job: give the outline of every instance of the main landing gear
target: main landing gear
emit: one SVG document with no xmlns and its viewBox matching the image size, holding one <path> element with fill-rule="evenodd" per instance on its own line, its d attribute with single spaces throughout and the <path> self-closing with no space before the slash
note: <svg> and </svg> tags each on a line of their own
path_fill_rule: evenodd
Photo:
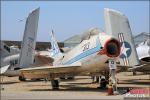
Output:
<svg viewBox="0 0 150 100">
<path fill-rule="evenodd" d="M 55 79 L 51 80 L 52 89 L 54 90 L 58 90 L 59 88 L 59 81 L 57 80 L 53 80 Z"/>
<path fill-rule="evenodd" d="M 100 88 L 105 89 L 106 89 L 107 85 L 107 80 L 105 78 L 101 78 L 100 83 Z"/>
<path fill-rule="evenodd" d="M 18 80 L 19 79 L 21 81 L 26 81 L 26 78 L 22 76 L 19 76 Z"/>
</svg>

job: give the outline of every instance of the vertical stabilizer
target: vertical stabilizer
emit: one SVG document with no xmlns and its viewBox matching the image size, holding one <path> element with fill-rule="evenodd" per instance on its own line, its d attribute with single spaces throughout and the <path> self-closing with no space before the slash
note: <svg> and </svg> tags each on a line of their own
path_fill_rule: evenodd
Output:
<svg viewBox="0 0 150 100">
<path fill-rule="evenodd" d="M 59 54 L 60 53 L 61 53 L 57 42 L 55 37 L 54 34 L 53 29 L 51 33 L 50 32 L 50 37 L 51 41 L 50 39 L 51 45 L 51 54 L 53 57 Z"/>
<path fill-rule="evenodd" d="M 23 40 L 21 46 L 20 62 L 20 67 L 22 67 L 22 68 L 27 66 L 31 64 L 33 64 L 35 51 L 36 40 L 37 34 L 38 25 L 39 15 L 40 8 L 38 8 L 36 9 L 30 13 L 29 12 L 29 16 L 28 16 L 26 21 L 24 33 Z"/>
<path fill-rule="evenodd" d="M 137 54 L 135 47 L 131 30 L 128 19 L 125 15 L 121 13 L 121 12 L 106 8 L 104 11 L 105 24 L 106 32 L 107 34 L 111 34 L 112 35 L 120 40 L 122 48 L 121 47 L 120 61 L 121 65 L 130 66 L 138 65 L 139 63 L 138 57 Z"/>
</svg>

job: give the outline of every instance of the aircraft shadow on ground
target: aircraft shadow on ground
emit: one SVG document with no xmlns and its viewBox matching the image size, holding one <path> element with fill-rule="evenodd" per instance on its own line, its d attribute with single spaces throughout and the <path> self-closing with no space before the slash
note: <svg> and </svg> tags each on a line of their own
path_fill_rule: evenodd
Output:
<svg viewBox="0 0 150 100">
<path fill-rule="evenodd" d="M 148 75 L 150 74 L 146 74 L 140 73 L 142 74 L 135 74 L 137 75 L 130 74 L 126 74 L 126 76 L 137 76 L 144 75 Z"/>
<path fill-rule="evenodd" d="M 118 83 L 121 84 L 130 84 L 143 85 L 149 85 L 150 83 L 150 81 L 143 82 L 143 81 L 136 80 L 132 79 L 134 80 L 125 80 Z"/>
<path fill-rule="evenodd" d="M 54 89 L 33 89 L 29 91 L 75 91 L 73 92 L 77 91 L 78 93 L 78 91 L 87 92 L 87 91 L 94 92 L 106 92 L 107 90 L 108 89 L 103 89 L 88 87 L 81 87 L 74 85 L 60 85 L 60 89 L 52 90 Z"/>
<path fill-rule="evenodd" d="M 68 83 L 66 84 L 73 85 L 89 85 L 93 83 Z"/>
<path fill-rule="evenodd" d="M 20 82 L 3 82 L 1 83 L 0 84 L 1 85 L 6 85 L 18 83 Z"/>
<path fill-rule="evenodd" d="M 23 82 L 40 82 L 45 80 L 40 79 L 42 80 L 38 79 L 40 80 L 27 80 Z"/>
<path fill-rule="evenodd" d="M 76 80 L 74 81 L 86 79 L 91 79 L 89 78 L 77 78 L 73 79 L 59 79 L 63 82 L 72 81 Z"/>
<path fill-rule="evenodd" d="M 79 80 L 84 79 L 92 79 L 89 77 L 80 78 L 82 77 L 78 78 L 74 78 Z"/>
</svg>

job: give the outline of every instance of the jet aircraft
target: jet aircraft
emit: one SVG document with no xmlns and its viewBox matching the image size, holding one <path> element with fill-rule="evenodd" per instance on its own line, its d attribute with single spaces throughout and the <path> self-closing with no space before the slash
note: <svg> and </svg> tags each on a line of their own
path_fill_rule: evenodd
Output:
<svg viewBox="0 0 150 100">
<path fill-rule="evenodd" d="M 139 72 L 145 72 L 143 73 L 147 72 L 145 73 L 150 72 L 150 38 L 147 39 L 147 40 L 139 44 L 136 48 L 139 60 L 140 60 L 140 65 L 138 66 L 134 66 L 128 70 L 134 71 L 133 72 L 133 75 L 135 75 L 137 70 Z"/>
<path fill-rule="evenodd" d="M 21 47 L 21 50 L 13 46 L 10 47 L 5 44 L 2 41 L 1 44 L 1 66 L 0 71 L 1 69 L 1 75 L 10 76 L 19 76 L 19 81 L 20 80 L 25 80 L 25 78 L 18 75 L 20 75 L 20 71 L 19 69 L 26 67 L 24 66 L 29 66 L 34 64 L 35 65 L 41 65 L 50 64 L 51 61 L 52 63 L 52 59 L 49 59 L 50 53 L 50 52 L 45 53 L 41 52 L 36 52 L 35 49 L 36 44 L 36 40 L 38 25 L 39 16 L 39 12 L 40 8 L 36 9 L 30 13 L 26 21 L 26 23 L 24 33 L 23 39 Z"/>
<path fill-rule="evenodd" d="M 82 42 L 70 50 L 66 53 L 61 52 L 58 46 L 56 39 L 55 39 L 53 34 L 51 32 L 52 39 L 51 43 L 52 41 L 53 50 L 52 48 L 54 62 L 53 60 L 53 66 L 47 65 L 49 66 L 43 66 L 32 68 L 25 68 L 21 69 L 21 76 L 25 77 L 26 78 L 44 78 L 51 81 L 52 87 L 54 89 L 58 89 L 59 87 L 59 82 L 58 78 L 67 75 L 71 75 L 75 76 L 80 75 L 90 75 L 97 73 L 102 74 L 105 72 L 110 72 L 111 78 L 109 79 L 113 82 L 114 86 L 116 86 L 116 82 L 115 73 L 119 68 L 127 69 L 127 68 L 132 66 L 139 65 L 139 62 L 137 54 L 132 36 L 132 34 L 128 19 L 125 15 L 118 11 L 106 8 L 104 11 L 105 24 L 106 28 L 106 33 L 102 35 L 101 33 L 95 34 L 89 34 L 89 36 L 81 41 Z M 106 78 L 106 80 L 108 80 L 109 74 L 104 74 Z"/>
</svg>

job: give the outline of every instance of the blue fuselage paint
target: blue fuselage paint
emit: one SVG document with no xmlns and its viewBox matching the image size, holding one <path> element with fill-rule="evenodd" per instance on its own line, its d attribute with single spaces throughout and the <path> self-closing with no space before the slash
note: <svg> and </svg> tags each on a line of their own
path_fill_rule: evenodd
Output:
<svg viewBox="0 0 150 100">
<path fill-rule="evenodd" d="M 91 55 L 100 51 L 102 46 L 99 40 L 99 38 L 97 38 L 96 41 L 96 47 L 92 48 L 81 53 L 68 61 L 63 64 L 66 65 L 74 63 L 82 59 Z"/>
</svg>

